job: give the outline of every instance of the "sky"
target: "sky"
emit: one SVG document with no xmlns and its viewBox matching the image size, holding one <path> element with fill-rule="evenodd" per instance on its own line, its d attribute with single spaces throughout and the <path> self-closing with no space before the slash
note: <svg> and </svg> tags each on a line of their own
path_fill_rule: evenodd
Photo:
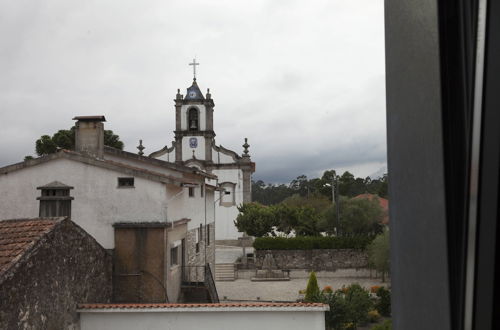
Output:
<svg viewBox="0 0 500 330">
<path fill-rule="evenodd" d="M 209 87 L 215 103 L 214 124 L 217 143 L 242 154 L 244 138 L 248 138 L 252 160 L 257 163 L 254 179 L 272 183 L 285 183 L 302 174 L 311 178 L 320 176 L 324 170 L 349 171 L 359 177 L 383 173 L 386 165 L 385 89 L 383 0 L 266 0 L 244 1 L 236 0 L 82 1 L 0 0 L 0 167 L 20 161 L 27 155 L 34 155 L 34 140 L 45 134 L 51 135 L 60 129 L 67 129 L 73 125 L 72 117 L 80 115 L 106 115 L 105 127 L 119 135 L 127 151 L 137 152 L 138 139 L 142 139 L 146 155 L 172 143 L 175 123 L 174 98 L 178 87 L 183 95 L 192 82 L 192 67 L 187 65 L 195 57 L 200 64 L 197 68 L 197 82 L 203 92 Z"/>
</svg>

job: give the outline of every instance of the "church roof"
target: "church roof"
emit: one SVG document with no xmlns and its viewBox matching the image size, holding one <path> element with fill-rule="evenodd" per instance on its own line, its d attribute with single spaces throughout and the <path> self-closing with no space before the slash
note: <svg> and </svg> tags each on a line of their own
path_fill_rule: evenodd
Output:
<svg viewBox="0 0 500 330">
<path fill-rule="evenodd" d="M 201 101 L 205 99 L 202 93 L 197 84 L 196 79 L 194 77 L 192 85 L 187 89 L 187 93 L 185 98 L 183 99 L 188 100 L 197 101 Z"/>
</svg>

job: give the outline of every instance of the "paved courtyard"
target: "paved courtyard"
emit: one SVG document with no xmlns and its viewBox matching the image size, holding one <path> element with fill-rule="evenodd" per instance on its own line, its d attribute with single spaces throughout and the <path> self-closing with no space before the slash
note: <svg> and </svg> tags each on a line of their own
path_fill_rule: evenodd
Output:
<svg viewBox="0 0 500 330">
<path fill-rule="evenodd" d="M 298 291 L 306 288 L 307 281 L 304 277 L 299 279 L 292 279 L 288 281 L 262 282 L 253 282 L 248 279 L 238 279 L 234 281 L 220 281 L 216 282 L 219 297 L 221 301 L 225 300 L 230 301 L 244 301 L 248 300 L 255 301 L 259 300 L 272 301 L 296 301 L 299 296 Z M 362 286 L 368 288 L 374 285 L 387 285 L 387 283 L 383 283 L 379 280 L 375 279 L 362 279 L 358 278 L 354 279 L 344 278 L 318 278 L 318 285 L 322 288 L 327 285 L 331 285 L 334 290 L 340 288 L 344 285 L 347 286 L 353 283 L 358 283 Z"/>
<path fill-rule="evenodd" d="M 221 301 L 256 301 L 260 300 L 269 301 L 296 301 L 299 296 L 298 291 L 306 288 L 307 282 L 307 278 L 298 278 L 287 281 L 253 282 L 248 279 L 238 279 L 234 281 L 217 281 L 216 284 L 219 297 Z M 334 290 L 340 288 L 344 285 L 347 286 L 353 283 L 358 283 L 362 286 L 368 288 L 374 285 L 387 285 L 387 283 L 382 283 L 379 279 L 371 278 L 325 277 L 318 277 L 318 285 L 322 288 L 327 285 L 331 285 Z M 238 247 L 233 247 L 217 246 L 216 253 L 216 263 L 231 263 L 236 261 L 242 254 L 242 248 Z M 248 253 L 253 252 L 253 248 L 247 248 Z"/>
</svg>

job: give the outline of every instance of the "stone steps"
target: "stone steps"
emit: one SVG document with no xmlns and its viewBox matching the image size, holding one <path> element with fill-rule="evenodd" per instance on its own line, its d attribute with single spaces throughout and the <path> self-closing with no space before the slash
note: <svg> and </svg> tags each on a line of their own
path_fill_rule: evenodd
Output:
<svg viewBox="0 0 500 330">
<path fill-rule="evenodd" d="M 233 263 L 220 263 L 215 265 L 215 275 L 216 281 L 234 281 L 235 279 L 235 272 L 234 267 L 235 267 Z"/>
</svg>

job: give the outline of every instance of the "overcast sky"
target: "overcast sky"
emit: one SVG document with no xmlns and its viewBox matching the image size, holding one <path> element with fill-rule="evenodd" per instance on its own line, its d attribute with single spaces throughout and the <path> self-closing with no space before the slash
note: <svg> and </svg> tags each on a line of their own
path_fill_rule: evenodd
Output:
<svg viewBox="0 0 500 330">
<path fill-rule="evenodd" d="M 75 115 L 106 115 L 105 127 L 120 135 L 128 151 L 137 152 L 138 139 L 143 139 L 147 155 L 172 142 L 175 122 L 173 99 L 179 87 L 184 95 L 192 80 L 192 69 L 188 65 L 195 55 L 198 61 L 197 82 L 204 93 L 209 87 L 215 102 L 214 121 L 217 143 L 241 153 L 244 137 L 249 139 L 250 153 L 258 168 L 253 178 L 271 182 L 287 182 L 301 174 L 316 178 L 326 169 L 349 170 L 357 176 L 368 176 L 386 165 L 383 0 L 282 0 L 138 1 L 0 0 L 0 166 L 22 161 L 25 155 L 34 155 L 34 141 L 42 135 L 71 127 Z"/>
</svg>

